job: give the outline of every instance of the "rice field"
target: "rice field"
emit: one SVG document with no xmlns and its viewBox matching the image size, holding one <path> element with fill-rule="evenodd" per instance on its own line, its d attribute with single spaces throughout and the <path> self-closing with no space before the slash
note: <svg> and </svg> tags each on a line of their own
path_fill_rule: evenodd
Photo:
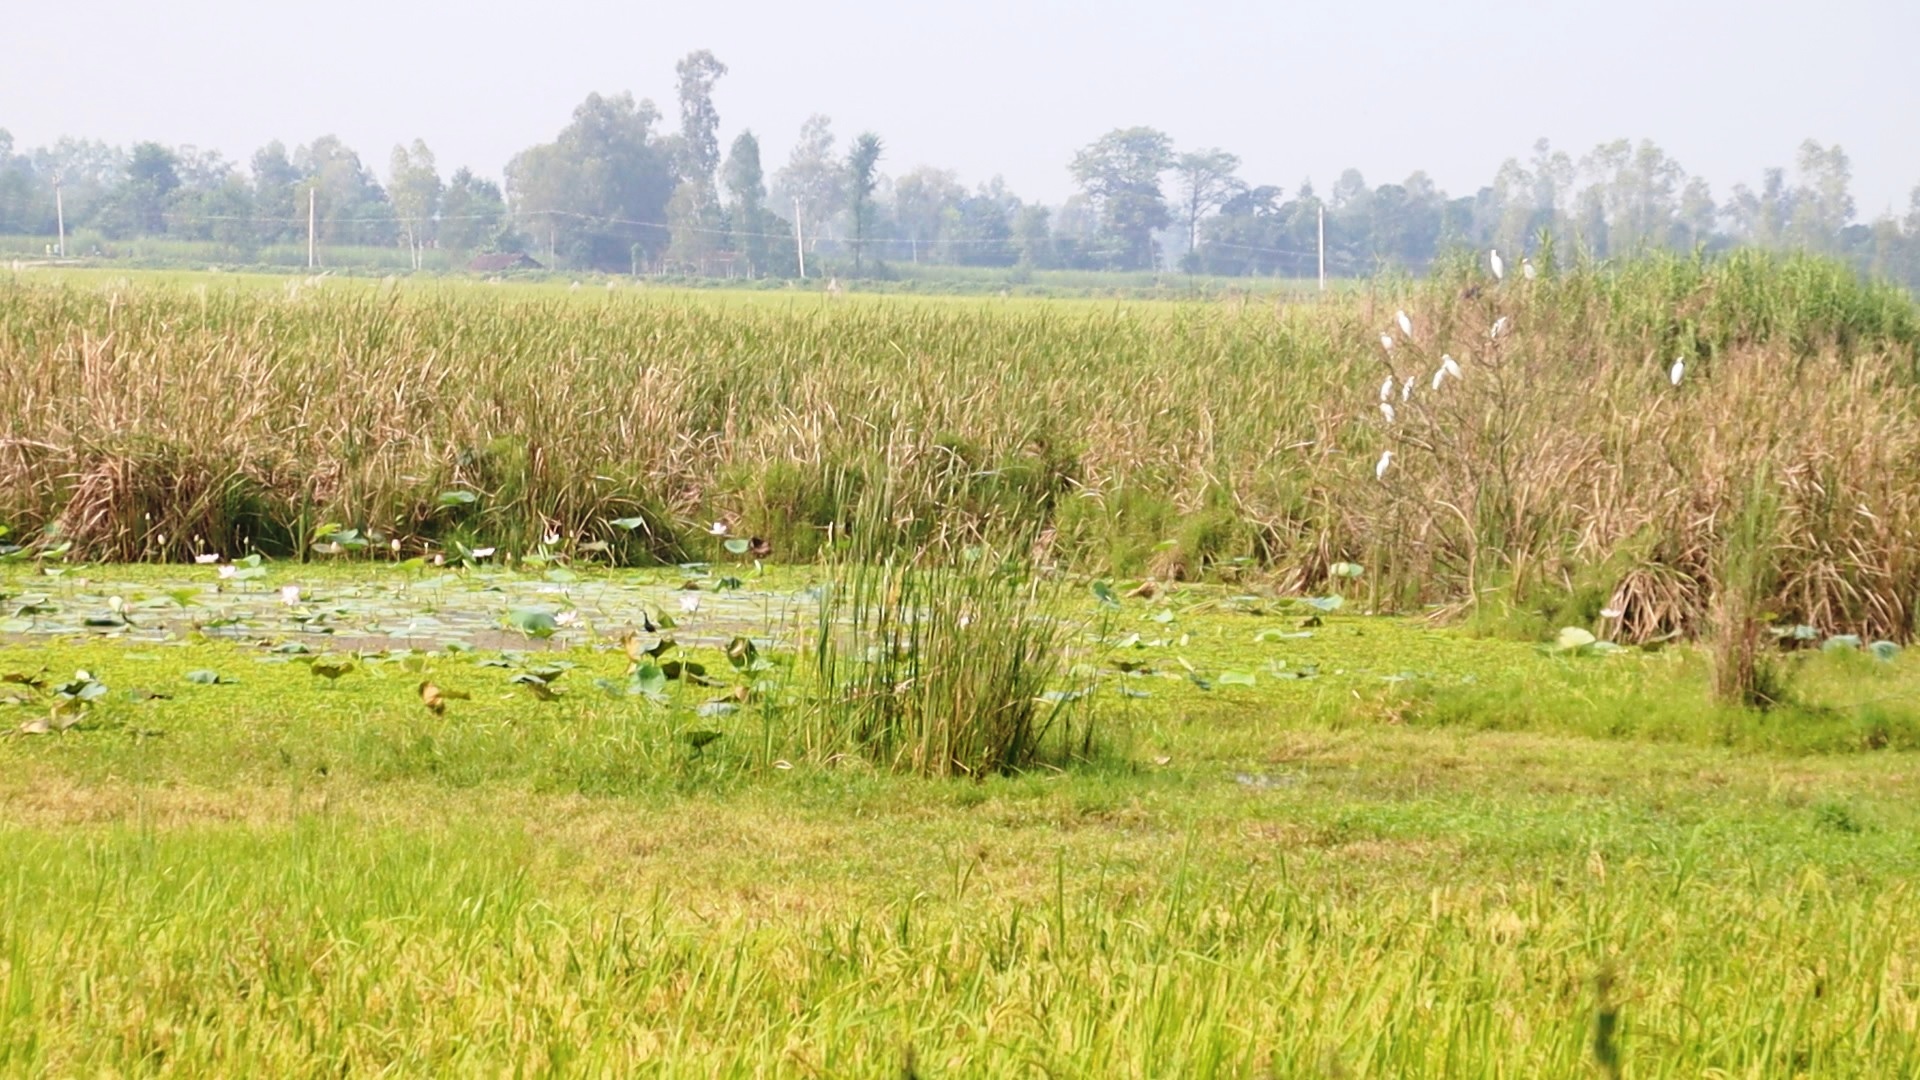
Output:
<svg viewBox="0 0 1920 1080">
<path fill-rule="evenodd" d="M 1920 919 L 1913 911 L 1920 672 L 1913 660 L 1916 326 L 1913 302 L 1811 261 L 1742 257 L 1554 269 L 1526 286 L 1450 274 L 1321 302 L 1172 303 L 791 297 L 362 282 L 0 279 L 0 1065 L 4 1075 L 636 1074 L 666 1076 L 1900 1076 L 1920 1072 Z"/>
</svg>

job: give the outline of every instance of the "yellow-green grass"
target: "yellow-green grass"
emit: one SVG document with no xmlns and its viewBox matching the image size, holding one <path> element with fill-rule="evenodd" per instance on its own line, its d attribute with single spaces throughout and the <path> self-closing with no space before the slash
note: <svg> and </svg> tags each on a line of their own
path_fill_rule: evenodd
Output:
<svg viewBox="0 0 1920 1080">
<path fill-rule="evenodd" d="M 996 778 L 933 781 L 885 773 L 857 754 L 812 758 L 750 707 L 719 720 L 693 712 L 708 691 L 674 690 L 667 706 L 602 692 L 628 665 L 613 625 L 527 648 L 511 665 L 572 661 L 549 702 L 512 683 L 493 650 L 366 659 L 330 683 L 272 646 L 326 641 L 287 622 L 253 626 L 263 644 L 22 637 L 0 647 L 0 672 L 65 678 L 81 667 L 110 688 L 68 731 L 0 739 L 0 1069 L 20 1074 L 304 1075 L 378 1072 L 876 1076 L 1121 1075 L 1578 1076 L 1596 1067 L 1596 1013 L 1617 1018 L 1609 1049 L 1629 1076 L 1908 1075 L 1920 1067 L 1920 919 L 1914 908 L 1915 756 L 1915 722 L 1913 662 L 1826 651 L 1799 656 L 1798 704 L 1767 714 L 1709 707 L 1706 665 L 1689 647 L 1579 655 L 1201 587 L 1107 605 L 1077 586 L 1066 609 L 1107 735 L 1093 761 Z M 250 589 L 294 584 L 321 598 L 401 577 L 364 568 L 272 566 Z M 205 571 L 77 566 L 68 575 L 124 581 L 131 605 Z M 681 575 L 584 572 L 574 587 L 645 591 Z M 4 683 L 27 703 L 0 707 L 8 728 L 47 715 L 52 691 Z M 457 576 L 439 606 L 487 602 L 501 579 Z M 421 679 L 470 693 L 435 717 L 415 694 Z M 743 582 L 746 591 L 790 591 L 808 575 L 782 572 Z M 47 579 L 16 567 L 0 590 L 45 589 Z M 697 752 L 682 737 L 696 723 L 724 733 Z M 1856 738 L 1870 709 L 1894 739 Z"/>
</svg>

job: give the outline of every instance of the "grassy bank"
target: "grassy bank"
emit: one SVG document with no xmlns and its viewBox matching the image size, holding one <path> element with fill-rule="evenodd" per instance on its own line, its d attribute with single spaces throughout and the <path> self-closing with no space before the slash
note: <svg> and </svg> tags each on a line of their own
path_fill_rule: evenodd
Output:
<svg viewBox="0 0 1920 1080">
<path fill-rule="evenodd" d="M 445 572 L 269 565 L 259 578 L 220 580 L 210 568 L 76 567 L 55 578 L 14 567 L 0 591 L 36 599 L 28 634 L 0 647 L 0 713 L 8 729 L 42 716 L 76 668 L 103 687 L 67 729 L 0 740 L 0 1073 L 29 1074 L 638 1073 L 673 1076 L 919 1076 L 1580 1075 L 1611 1058 L 1630 1076 L 1903 1075 L 1920 1068 L 1920 919 L 1913 914 L 1915 693 L 1920 671 L 1907 656 L 1814 651 L 1797 657 L 1797 704 L 1767 713 L 1710 707 L 1708 663 L 1693 650 L 1557 651 L 1204 588 L 1108 601 L 1085 589 L 1053 613 L 1073 628 L 1058 686 L 1093 678 L 1102 745 L 1072 766 L 963 780 L 922 780 L 914 763 L 811 744 L 801 710 L 766 711 L 778 686 L 730 711 L 702 710 L 723 687 L 631 694 L 615 605 L 674 596 L 683 574 Z M 577 617 L 552 637 L 497 647 L 352 650 L 403 607 L 455 626 L 469 608 L 510 626 L 519 588 L 556 586 Z M 726 649 L 753 603 L 723 607 L 705 578 L 704 606 L 680 614 L 681 657 L 732 680 Z M 235 629 L 234 594 L 258 592 L 239 644 L 156 628 L 168 610 Z M 109 587 L 129 625 L 47 634 L 44 622 L 104 611 Z M 767 635 L 754 634 L 804 698 L 814 668 Z M 786 597 L 809 585 L 804 571 L 745 581 L 748 596 Z M 457 693 L 436 714 L 417 692 L 422 680 Z M 302 662 L 318 655 L 353 662 L 333 679 Z M 558 669 L 542 695 L 517 676 Z"/>
</svg>

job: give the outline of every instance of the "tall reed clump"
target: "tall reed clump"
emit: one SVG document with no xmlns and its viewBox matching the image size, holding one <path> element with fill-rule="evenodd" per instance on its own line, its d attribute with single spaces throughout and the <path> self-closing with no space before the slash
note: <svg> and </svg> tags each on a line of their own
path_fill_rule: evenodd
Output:
<svg viewBox="0 0 1920 1080">
<path fill-rule="evenodd" d="M 811 653 L 817 693 L 803 736 L 810 754 L 826 759 L 842 753 L 859 754 L 887 769 L 923 775 L 980 777 L 1087 758 L 1096 751 L 1097 719 L 1088 693 L 1063 687 L 1072 632 L 1058 584 L 1028 574 L 1021 565 L 980 555 L 945 565 L 894 559 L 851 561 L 837 565 L 823 592 Z"/>
<path fill-rule="evenodd" d="M 1769 607 L 1777 594 L 1778 564 L 1781 554 L 1781 503 L 1764 467 L 1755 473 L 1741 495 L 1718 549 L 1709 623 L 1714 697 L 1725 705 L 1765 708 L 1784 702 L 1787 687 L 1784 672 L 1774 654 Z"/>
</svg>

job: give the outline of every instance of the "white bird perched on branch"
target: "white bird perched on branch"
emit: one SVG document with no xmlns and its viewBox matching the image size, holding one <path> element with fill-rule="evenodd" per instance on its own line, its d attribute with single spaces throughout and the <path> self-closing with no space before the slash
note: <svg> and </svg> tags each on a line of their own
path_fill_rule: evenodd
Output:
<svg viewBox="0 0 1920 1080">
<path fill-rule="evenodd" d="M 1433 376 L 1431 386 L 1432 390 L 1439 390 L 1447 378 L 1461 379 L 1461 370 L 1456 362 L 1448 355 L 1443 355 L 1442 364 L 1436 370 Z"/>
<path fill-rule="evenodd" d="M 1395 378 L 1390 374 L 1382 383 L 1380 389 L 1380 401 L 1384 403 L 1389 401 L 1395 387 Z"/>
<path fill-rule="evenodd" d="M 1491 340 L 1497 338 L 1508 328 L 1508 318 L 1504 316 L 1500 316 L 1492 325 L 1489 336 Z"/>
<path fill-rule="evenodd" d="M 1503 280 L 1504 272 L 1504 263 L 1496 249 L 1490 249 L 1490 265 L 1492 273 L 1496 281 Z"/>
<path fill-rule="evenodd" d="M 1530 281 L 1535 279 L 1537 275 L 1536 269 L 1529 258 L 1523 257 L 1522 270 L 1524 279 Z"/>
<path fill-rule="evenodd" d="M 1410 342 L 1413 337 L 1413 329 L 1411 321 L 1409 317 L 1403 309 L 1396 311 L 1396 320 L 1403 334 Z"/>
<path fill-rule="evenodd" d="M 1391 403 L 1383 401 L 1379 407 L 1386 423 L 1391 424 L 1395 421 L 1396 415 L 1395 409 Z"/>
<path fill-rule="evenodd" d="M 1684 357 L 1676 358 L 1669 371 L 1670 383 L 1674 386 L 1679 386 L 1684 376 L 1685 370 Z"/>
<path fill-rule="evenodd" d="M 1375 469 L 1376 479 L 1383 479 L 1390 466 L 1394 451 L 1386 450 L 1382 454 L 1377 463 Z"/>
<path fill-rule="evenodd" d="M 1401 388 L 1401 401 L 1405 402 L 1409 400 L 1411 395 L 1411 391 L 1415 380 L 1413 376 L 1409 375 L 1404 378 Z"/>
<path fill-rule="evenodd" d="M 1395 342 L 1389 333 L 1382 333 L 1380 336 L 1380 341 L 1383 347 L 1386 351 L 1391 352 L 1395 346 Z"/>
</svg>

